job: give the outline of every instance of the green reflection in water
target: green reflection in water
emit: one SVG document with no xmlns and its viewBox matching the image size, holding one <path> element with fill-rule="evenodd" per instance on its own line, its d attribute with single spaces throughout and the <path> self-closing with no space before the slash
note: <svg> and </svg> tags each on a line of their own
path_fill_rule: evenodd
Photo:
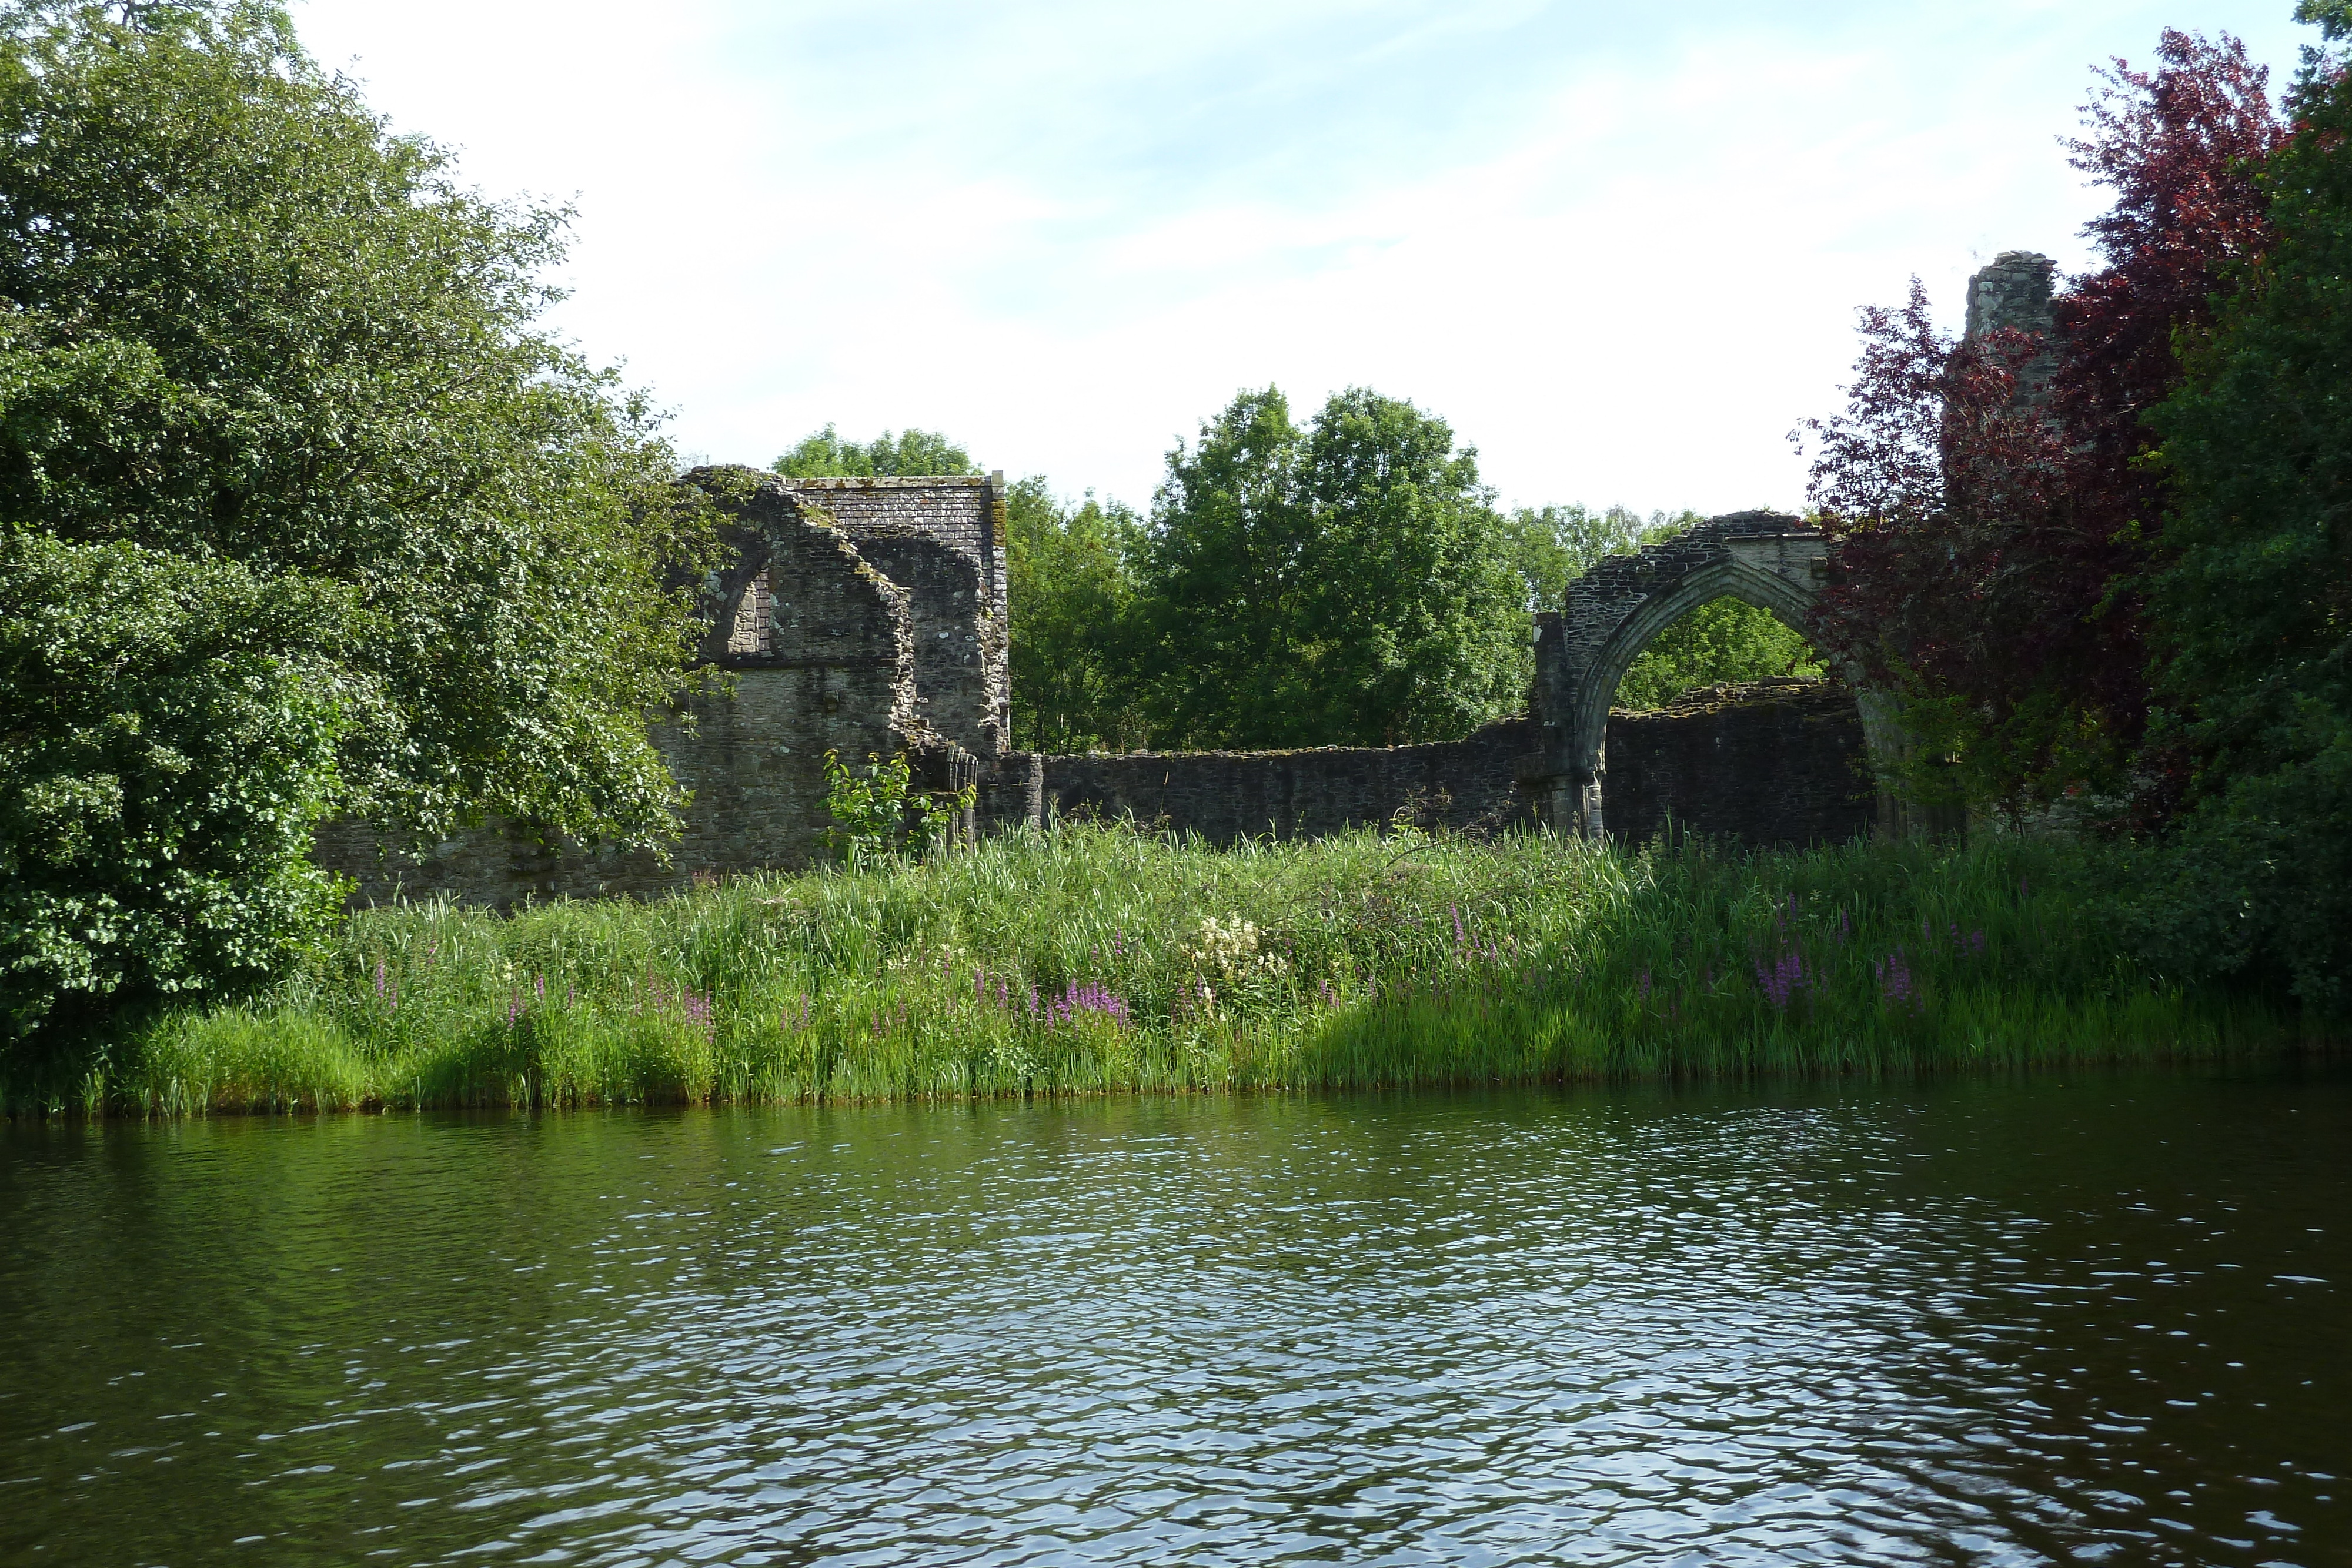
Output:
<svg viewBox="0 0 2352 1568">
<path fill-rule="evenodd" d="M 198 1562 L 247 1542 L 274 1560 L 439 1562 L 467 1553 L 588 1563 L 1362 1558 L 1622 1562 L 1696 1551 L 1725 1561 L 2330 1562 L 2352 1553 L 2343 1332 L 2352 1172 L 2352 1079 L 2183 1072 L 1872 1087 L 1082 1101 L 736 1112 L 9 1125 L 0 1137 L 0 1562 Z"/>
</svg>

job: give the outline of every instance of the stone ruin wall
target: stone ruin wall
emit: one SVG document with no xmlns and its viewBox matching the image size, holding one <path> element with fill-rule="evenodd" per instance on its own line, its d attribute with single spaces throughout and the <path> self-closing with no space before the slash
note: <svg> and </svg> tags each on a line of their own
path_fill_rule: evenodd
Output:
<svg viewBox="0 0 2352 1568">
<path fill-rule="evenodd" d="M 1476 833 L 1538 821 L 1539 719 L 1503 720 L 1457 742 L 1393 747 L 1046 757 L 1011 751 L 1003 479 L 786 480 L 745 470 L 697 470 L 688 481 L 743 491 L 727 535 L 736 559 L 706 585 L 713 620 L 701 655 L 730 681 L 732 692 L 693 699 L 690 724 L 657 723 L 652 737 L 692 800 L 667 866 L 648 853 L 544 844 L 501 826 L 461 834 L 421 858 L 383 854 L 362 825 L 331 823 L 319 835 L 320 863 L 355 878 L 359 904 L 435 894 L 501 907 L 559 896 L 650 895 L 730 873 L 803 869 L 816 860 L 828 825 L 822 758 L 830 749 L 853 761 L 905 751 L 929 787 L 977 786 L 969 830 L 983 834 L 1066 817 L 1119 818 L 1223 843 L 1257 835 L 1310 836 L 1402 821 Z M 1713 700 L 1656 714 L 1612 713 L 1606 729 L 1610 830 L 1640 841 L 1673 825 L 1760 845 L 1834 842 L 1871 831 L 1873 805 L 1854 701 L 1832 685 L 1718 692 Z"/>
<path fill-rule="evenodd" d="M 1639 843 L 1670 831 L 1733 838 L 1755 847 L 1833 845 L 1873 832 L 1879 810 L 1857 705 L 1851 691 L 1837 682 L 1776 681 L 1689 693 L 1668 708 L 1637 713 L 1612 712 L 1606 729 L 1611 832 Z"/>
<path fill-rule="evenodd" d="M 386 852 L 364 823 L 327 823 L 317 837 L 318 863 L 355 879 L 361 904 L 432 894 L 504 907 L 534 897 L 659 894 L 711 875 L 807 866 L 830 822 L 822 760 L 829 749 L 852 761 L 912 749 L 933 776 L 952 776 L 962 750 L 930 729 L 919 693 L 923 621 L 908 590 L 870 566 L 853 541 L 795 486 L 753 474 L 755 486 L 724 535 L 736 559 L 708 585 L 715 613 L 701 656 L 724 674 L 732 690 L 689 699 L 685 717 L 654 724 L 650 737 L 677 779 L 693 794 L 667 866 L 649 852 L 545 843 L 508 824 L 461 832 L 422 856 Z M 965 511 L 986 523 L 987 480 L 940 487 L 941 508 Z M 967 681 L 973 703 L 948 718 L 977 739 L 983 734 L 985 677 Z M 926 580 L 970 586 L 978 570 L 932 559 Z M 981 640 L 975 628 L 964 649 L 977 662 Z M 688 481 L 712 482 L 706 469 Z"/>
<path fill-rule="evenodd" d="M 861 558 L 910 595 L 919 715 L 932 729 L 979 758 L 996 758 L 1010 747 L 1010 677 L 1005 485 L 1000 473 L 982 476 L 791 479 L 778 483 L 800 507 L 819 510 L 853 543 Z"/>
<path fill-rule="evenodd" d="M 1461 741 L 1392 747 L 1047 757 L 1041 759 L 1045 804 L 1058 816 L 1116 820 L 1124 815 L 1223 844 L 1252 836 L 1309 837 L 1399 821 L 1474 834 L 1538 824 L 1528 777 L 1536 723 L 1521 716 L 1491 724 Z M 1840 843 L 1873 831 L 1876 806 L 1857 708 L 1851 692 L 1832 682 L 1764 682 L 1697 693 L 1664 711 L 1612 712 L 1607 726 L 1611 831 L 1638 843 L 1670 830 L 1737 839 L 1756 848 Z"/>
<path fill-rule="evenodd" d="M 2001 253 L 1969 277 L 1967 293 L 1963 341 L 1973 342 L 1990 331 L 2003 330 L 2021 332 L 2053 346 L 2020 366 L 2016 402 L 2032 408 L 2046 406 L 2058 361 L 2054 345 L 2057 329 L 2053 300 L 2055 262 L 2038 253 L 2012 251 Z"/>
<path fill-rule="evenodd" d="M 1531 798 L 1517 785 L 1517 765 L 1530 745 L 1528 721 L 1516 718 L 1487 726 L 1462 741 L 1379 748 L 1319 747 L 1263 752 L 1138 753 L 1047 757 L 1042 759 L 1044 801 L 1058 816 L 1115 820 L 1130 813 L 1138 821 L 1226 844 L 1254 836 L 1311 837 L 1406 819 L 1422 827 L 1488 831 L 1534 823 Z"/>
</svg>

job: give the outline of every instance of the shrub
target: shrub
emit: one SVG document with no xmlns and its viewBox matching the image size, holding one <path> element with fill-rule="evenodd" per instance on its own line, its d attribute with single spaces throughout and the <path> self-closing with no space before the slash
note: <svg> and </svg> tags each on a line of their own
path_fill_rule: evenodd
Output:
<svg viewBox="0 0 2352 1568">
<path fill-rule="evenodd" d="M 301 578 L 262 581 L 233 563 L 198 563 L 127 544 L 76 547 L 36 535 L 0 534 L 0 1051 L 19 1054 L 40 1034 L 80 1034 L 100 1016 L 137 1011 L 170 998 L 213 1001 L 252 990 L 279 976 L 329 922 L 339 902 L 333 883 L 307 862 L 311 829 L 338 794 L 335 749 L 352 695 L 320 653 L 347 629 L 348 596 Z"/>
</svg>

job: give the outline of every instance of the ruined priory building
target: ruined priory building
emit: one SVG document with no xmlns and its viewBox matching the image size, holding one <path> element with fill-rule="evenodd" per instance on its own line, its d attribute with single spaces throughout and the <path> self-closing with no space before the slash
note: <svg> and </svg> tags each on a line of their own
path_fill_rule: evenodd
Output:
<svg viewBox="0 0 2352 1568">
<path fill-rule="evenodd" d="M 828 817 L 824 758 L 907 755 L 926 788 L 975 791 L 967 835 L 1090 813 L 1228 841 L 1259 834 L 1311 835 L 1404 821 L 1476 832 L 1525 824 L 1644 840 L 1670 827 L 1763 845 L 1827 842 L 1913 827 L 1874 783 L 1874 758 L 1899 743 L 1870 693 L 1848 683 L 1781 683 L 1696 695 L 1661 713 L 1615 712 L 1610 700 L 1627 664 L 1660 631 L 1695 606 L 1730 594 L 1801 625 L 1828 565 L 1828 541 L 1798 518 L 1758 511 L 1717 518 L 1673 540 L 1601 563 L 1530 627 L 1538 664 L 1528 712 L 1454 742 L 1395 747 L 1058 757 L 1012 751 L 1003 477 L 787 478 L 741 468 L 702 468 L 684 477 L 712 494 L 728 516 L 729 564 L 703 584 L 710 625 L 701 657 L 730 675 L 726 693 L 693 700 L 689 723 L 657 724 L 654 737 L 691 800 L 667 864 L 650 853 L 547 842 L 510 826 L 467 832 L 418 857 L 386 852 L 361 824 L 331 823 L 319 836 L 320 863 L 354 877 L 361 903 L 438 893 L 501 907 L 531 898 L 654 894 L 733 873 L 804 868 L 819 857 Z M 1968 329 L 2049 330 L 2052 266 L 2044 256 L 2006 252 L 1970 280 Z"/>
<path fill-rule="evenodd" d="M 975 787 L 968 833 L 1086 814 L 1197 831 L 1212 840 L 1318 834 L 1404 820 L 1474 831 L 1551 822 L 1645 838 L 1673 824 L 1764 843 L 1832 841 L 1868 829 L 1874 807 L 1854 701 L 1840 685 L 1800 683 L 1706 695 L 1659 714 L 1608 714 L 1601 679 L 1576 666 L 1606 720 L 1570 719 L 1561 662 L 1569 646 L 1556 613 L 1540 617 L 1536 710 L 1454 742 L 1392 747 L 1056 757 L 1011 751 L 1003 477 L 790 480 L 740 468 L 688 475 L 721 499 L 730 560 L 704 584 L 710 622 L 701 656 L 730 676 L 726 693 L 691 700 L 691 722 L 657 724 L 654 737 L 692 798 L 667 865 L 651 853 L 541 841 L 528 831 L 498 826 L 460 834 L 421 858 L 386 852 L 361 824 L 331 823 L 320 836 L 320 862 L 355 878 L 361 903 L 437 894 L 499 906 L 546 897 L 655 894 L 727 873 L 803 868 L 820 857 L 828 816 L 824 758 L 907 755 L 929 788 Z M 1714 598 L 1733 549 L 1785 551 L 1794 520 L 1750 513 L 1626 561 L 1613 575 L 1610 613 L 1672 617 L 1696 595 Z M 1571 774 L 1578 800 L 1591 821 L 1567 821 L 1549 808 Z M 1593 727 L 1580 752 L 1547 747 L 1546 736 Z M 1622 632 L 1604 660 L 1639 650 Z M 1604 753 L 1610 782 L 1603 807 L 1597 780 Z"/>
</svg>

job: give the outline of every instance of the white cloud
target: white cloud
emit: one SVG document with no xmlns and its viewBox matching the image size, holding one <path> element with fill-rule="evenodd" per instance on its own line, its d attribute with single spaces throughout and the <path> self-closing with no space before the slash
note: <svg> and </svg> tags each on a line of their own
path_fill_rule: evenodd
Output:
<svg viewBox="0 0 2352 1568">
<path fill-rule="evenodd" d="M 1727 0 L 1650 22 L 1621 6 L 1203 5 L 1184 10 L 1070 5 L 670 5 L 657 15 L 619 5 L 313 0 L 297 14 L 314 53 L 353 68 L 397 124 L 464 147 L 467 174 L 488 191 L 577 195 L 581 214 L 562 326 L 677 409 L 682 446 L 758 463 L 827 419 L 856 434 L 912 423 L 948 430 L 992 464 L 1142 500 L 1168 444 L 1243 387 L 1279 382 L 1303 412 L 1339 385 L 1368 383 L 1447 415 L 1508 498 L 1720 508 L 1798 499 L 1802 477 L 1782 437 L 1800 417 L 1826 411 L 1851 354 L 1853 307 L 1895 298 L 1916 270 L 1952 310 L 1965 273 L 2000 248 L 2039 248 L 2080 264 L 2074 230 L 2095 205 L 2057 146 L 2103 53 L 2147 54 L 2163 17 L 2141 3 L 1820 7 L 1808 21 L 1763 22 Z M 2264 57 L 2285 64 L 2296 37 L 2272 1 L 2216 8 Z"/>
</svg>

